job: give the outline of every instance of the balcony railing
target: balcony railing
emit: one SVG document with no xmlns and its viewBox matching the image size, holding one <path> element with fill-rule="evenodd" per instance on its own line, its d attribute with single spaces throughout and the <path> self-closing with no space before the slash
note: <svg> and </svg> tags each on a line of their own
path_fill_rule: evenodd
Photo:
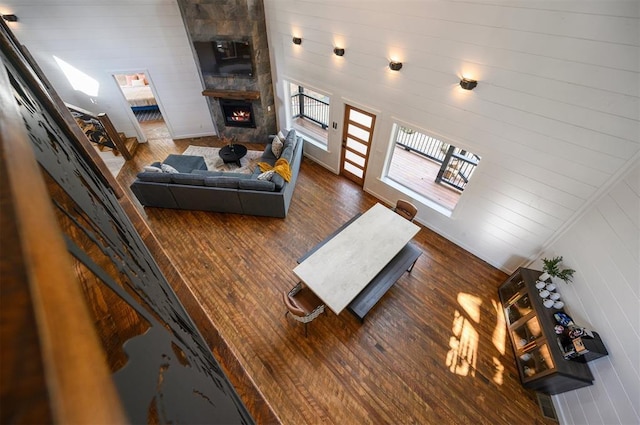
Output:
<svg viewBox="0 0 640 425">
<path fill-rule="evenodd" d="M 401 126 L 396 135 L 396 145 L 401 146 L 405 149 L 414 152 L 427 158 L 437 163 L 441 166 L 435 181 L 438 183 L 444 183 L 462 191 L 468 182 L 480 159 L 477 155 L 460 149 L 424 134 Z"/>
<path fill-rule="evenodd" d="M 321 129 L 327 129 L 329 121 L 329 103 L 315 97 L 306 94 L 303 87 L 299 87 L 298 92 L 291 96 L 291 102 L 292 118 L 302 118 L 307 119 L 317 124 L 323 128 Z"/>
</svg>

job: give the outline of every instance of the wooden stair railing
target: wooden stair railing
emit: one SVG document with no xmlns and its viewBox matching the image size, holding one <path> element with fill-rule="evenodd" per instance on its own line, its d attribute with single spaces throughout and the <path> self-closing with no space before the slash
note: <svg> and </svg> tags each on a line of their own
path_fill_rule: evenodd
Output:
<svg viewBox="0 0 640 425">
<path fill-rule="evenodd" d="M 106 113 L 100 113 L 97 117 L 105 129 L 107 133 L 114 142 L 118 150 L 123 156 L 127 160 L 133 159 L 133 150 L 130 150 L 126 144 L 125 140 L 115 128 L 112 122 Z"/>
<path fill-rule="evenodd" d="M 89 117 L 90 121 L 97 122 L 104 132 L 100 131 L 99 133 L 106 139 L 106 143 L 98 143 L 102 145 L 106 144 L 110 145 L 127 160 L 132 159 L 137 144 L 130 147 L 126 145 L 126 139 L 117 131 L 112 122 L 106 113 L 100 113 L 96 115 L 91 112 L 76 106 L 66 103 L 65 102 L 66 107 L 75 114 L 78 115 L 77 120 L 82 117 Z M 78 124 L 84 132 L 85 131 L 80 122 Z M 92 138 L 87 134 L 88 139 L 93 142 Z M 94 127 L 92 123 L 89 127 Z"/>
</svg>

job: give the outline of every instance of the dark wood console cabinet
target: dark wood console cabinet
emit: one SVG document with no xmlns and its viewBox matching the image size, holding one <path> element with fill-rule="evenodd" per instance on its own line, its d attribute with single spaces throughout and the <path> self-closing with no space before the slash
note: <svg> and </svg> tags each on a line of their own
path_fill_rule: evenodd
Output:
<svg viewBox="0 0 640 425">
<path fill-rule="evenodd" d="M 554 328 L 556 324 L 553 314 L 560 310 L 544 307 L 542 298 L 538 294 L 535 282 L 542 272 L 524 268 L 519 268 L 501 285 L 498 290 L 521 382 L 525 388 L 548 394 L 556 394 L 592 385 L 593 376 L 586 362 L 578 360 L 565 360 L 558 344 Z"/>
</svg>

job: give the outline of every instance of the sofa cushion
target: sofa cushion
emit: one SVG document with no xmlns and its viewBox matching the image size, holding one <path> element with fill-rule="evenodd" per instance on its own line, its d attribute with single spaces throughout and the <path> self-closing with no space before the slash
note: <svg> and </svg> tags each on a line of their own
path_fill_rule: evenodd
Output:
<svg viewBox="0 0 640 425">
<path fill-rule="evenodd" d="M 262 191 L 274 191 L 275 185 L 273 182 L 269 181 L 253 179 L 246 180 L 239 180 L 239 188 L 242 189 Z"/>
<path fill-rule="evenodd" d="M 206 177 L 214 177 L 223 175 L 224 173 L 219 171 L 205 170 L 198 170 L 196 169 L 191 171 L 192 174 L 204 175 L 202 176 Z"/>
<path fill-rule="evenodd" d="M 239 186 L 239 182 L 241 179 L 237 177 L 227 176 L 216 176 L 212 177 L 205 177 L 204 182 L 205 186 L 213 187 L 228 188 L 237 189 Z"/>
<path fill-rule="evenodd" d="M 269 180 L 275 184 L 275 191 L 279 191 L 283 188 L 285 184 L 285 180 L 284 179 L 280 174 L 274 173 Z"/>
<path fill-rule="evenodd" d="M 291 129 L 288 133 L 284 141 L 284 147 L 292 146 L 295 147 L 297 140 L 296 133 L 295 129 Z"/>
<path fill-rule="evenodd" d="M 293 146 L 289 145 L 290 146 L 285 147 L 280 158 L 286 159 L 288 163 L 291 163 L 292 162 L 293 154 L 293 150 L 294 150 Z"/>
<path fill-rule="evenodd" d="M 163 164 L 167 164 L 173 167 L 182 173 L 190 173 L 193 169 L 203 170 L 207 169 L 205 161 L 202 156 L 180 155 L 170 154 L 163 162 Z"/>
<path fill-rule="evenodd" d="M 261 157 L 261 160 L 267 162 L 275 162 L 278 158 L 274 155 L 271 142 L 267 144 Z"/>
<path fill-rule="evenodd" d="M 205 176 L 196 174 L 184 173 L 180 173 L 176 174 L 171 174 L 172 182 L 178 184 L 190 185 L 203 186 L 204 182 Z"/>
<path fill-rule="evenodd" d="M 150 182 L 165 183 L 170 183 L 172 175 L 168 173 L 146 172 L 142 172 L 137 174 L 137 178 L 142 181 Z"/>
<path fill-rule="evenodd" d="M 275 164 L 277 160 L 276 158 L 266 158 L 262 157 L 260 162 L 258 162 L 257 166 L 260 167 L 259 163 L 260 164 L 266 164 L 270 167 L 273 167 Z"/>
</svg>

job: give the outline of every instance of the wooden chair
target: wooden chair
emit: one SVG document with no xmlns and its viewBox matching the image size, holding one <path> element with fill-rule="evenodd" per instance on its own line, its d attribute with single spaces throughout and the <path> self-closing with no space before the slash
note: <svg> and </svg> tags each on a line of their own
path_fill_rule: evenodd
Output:
<svg viewBox="0 0 640 425">
<path fill-rule="evenodd" d="M 394 211 L 409 221 L 413 221 L 418 211 L 416 207 L 411 203 L 405 200 L 398 200 L 394 209 L 392 210 Z"/>
<path fill-rule="evenodd" d="M 325 306 L 319 298 L 307 287 L 303 287 L 301 281 L 297 285 L 288 292 L 283 292 L 283 300 L 287 309 L 285 316 L 290 313 L 293 318 L 299 322 L 304 323 L 305 327 L 305 338 L 307 335 L 307 323 L 311 322 L 322 313 L 325 311 Z"/>
</svg>

